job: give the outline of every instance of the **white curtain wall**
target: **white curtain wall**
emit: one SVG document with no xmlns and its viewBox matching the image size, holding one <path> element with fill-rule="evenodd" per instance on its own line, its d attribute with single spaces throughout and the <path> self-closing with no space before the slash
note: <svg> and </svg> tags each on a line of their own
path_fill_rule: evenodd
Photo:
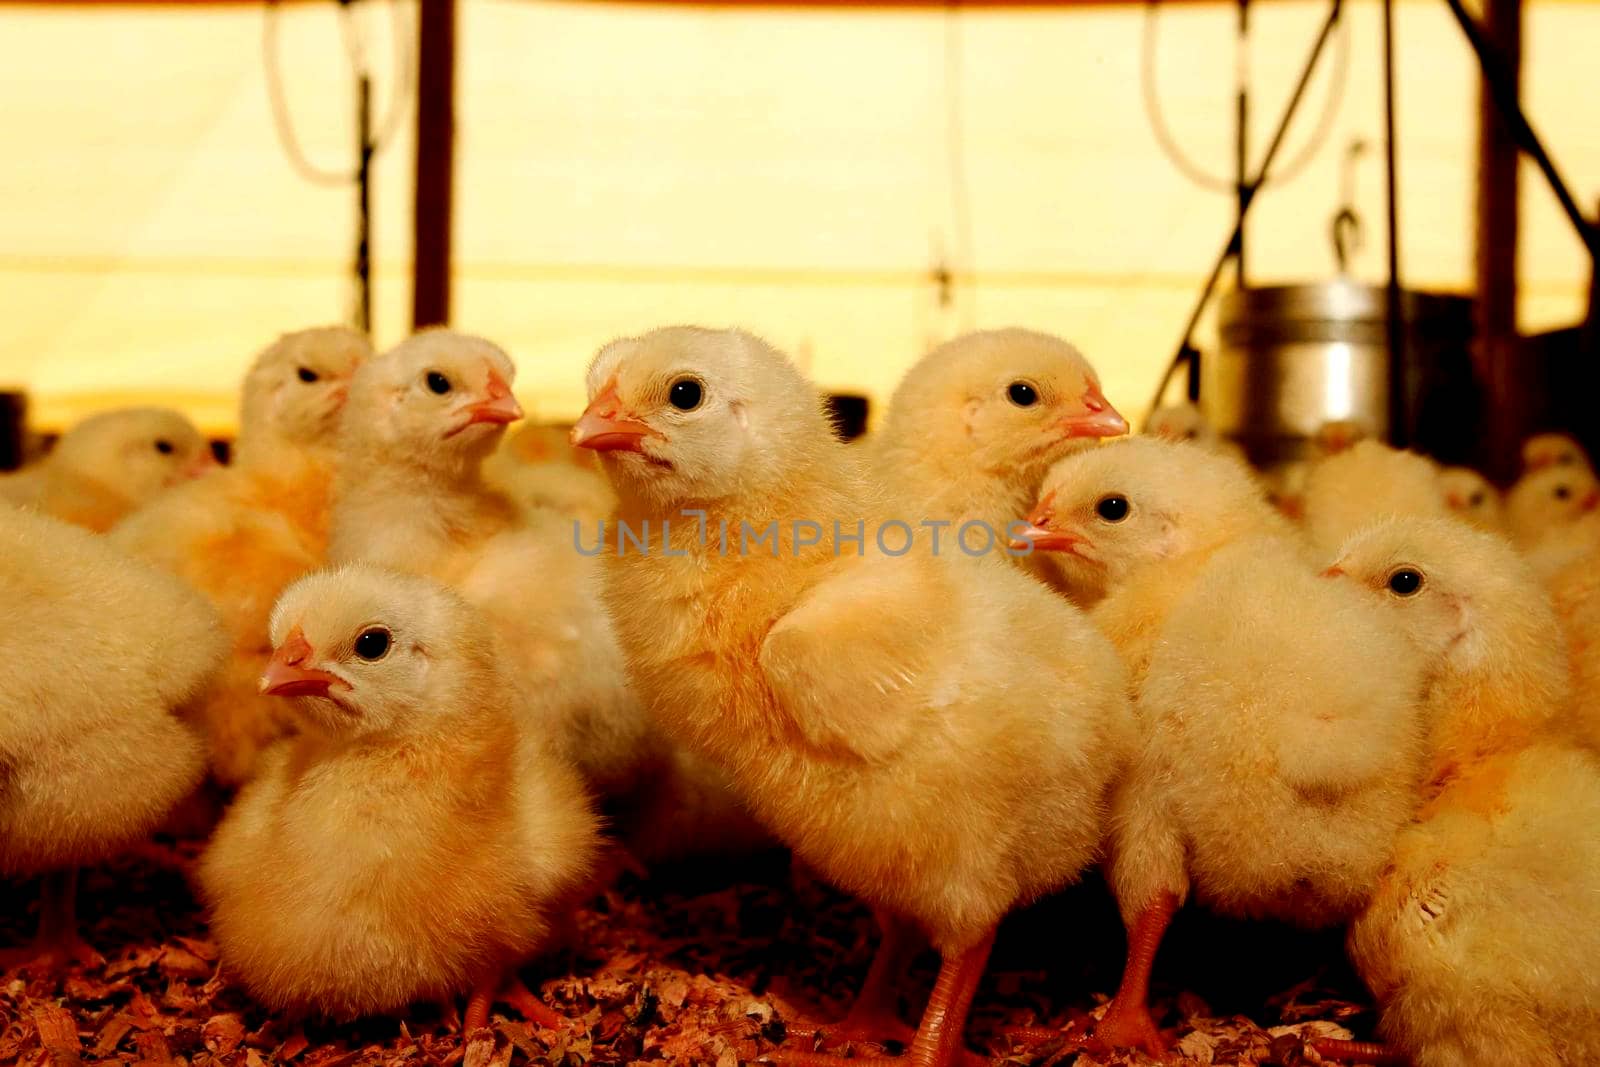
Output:
<svg viewBox="0 0 1600 1067">
<path fill-rule="evenodd" d="M 1231 221 L 1231 196 L 1191 184 L 1160 151 L 1141 96 L 1141 50 L 1151 29 L 1159 110 L 1187 155 L 1217 178 L 1230 175 L 1235 11 L 1229 3 L 1140 6 L 1010 9 L 736 7 L 462 0 L 459 52 L 455 324 L 501 341 L 520 363 L 518 393 L 537 417 L 570 419 L 581 407 L 581 368 L 613 336 L 668 322 L 745 325 L 795 353 L 823 385 L 883 395 L 927 345 L 968 327 L 1023 323 L 1074 338 L 1101 368 L 1110 397 L 1139 414 Z M 281 330 L 348 317 L 354 193 L 297 175 L 275 135 L 263 51 L 263 7 L 0 5 L 0 384 L 30 390 L 36 424 L 48 429 L 109 404 L 156 399 L 183 407 L 214 432 L 231 429 L 236 380 L 254 352 Z M 1379 6 L 1352 2 L 1283 155 L 1310 158 L 1257 204 L 1248 235 L 1252 280 L 1317 280 L 1333 273 L 1328 225 L 1347 183 L 1366 230 L 1352 273 L 1375 281 L 1384 270 Z M 1403 269 L 1409 284 L 1452 290 L 1471 285 L 1476 78 L 1469 51 L 1440 0 L 1409 0 L 1398 7 Z M 278 70 L 295 135 L 315 168 L 348 168 L 354 139 L 347 46 L 362 47 L 378 73 L 377 110 L 391 108 L 417 16 L 410 0 L 364 0 L 343 28 L 332 4 L 290 4 L 277 15 Z M 1600 194 L 1599 5 L 1535 0 L 1526 8 L 1524 101 L 1583 204 L 1592 211 Z M 1564 324 L 1582 315 L 1588 267 L 1556 204 L 1530 165 L 1524 170 L 1521 317 L 1525 330 Z M 412 113 L 397 114 L 375 173 L 376 335 L 382 345 L 403 337 L 409 314 Z M 1323 2 L 1253 4 L 1254 147 L 1259 154 L 1327 8 Z M 1369 147 L 1351 168 L 1343 162 L 1355 139 Z"/>
</svg>

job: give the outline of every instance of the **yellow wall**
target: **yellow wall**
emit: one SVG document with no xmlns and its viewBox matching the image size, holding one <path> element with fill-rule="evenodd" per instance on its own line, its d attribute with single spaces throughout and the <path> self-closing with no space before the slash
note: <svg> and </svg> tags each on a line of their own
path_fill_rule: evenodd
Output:
<svg viewBox="0 0 1600 1067">
<path fill-rule="evenodd" d="M 456 305 L 458 325 L 499 339 L 520 362 L 519 393 L 537 416 L 571 417 L 581 405 L 581 368 L 596 347 L 614 335 L 676 320 L 749 326 L 798 353 L 822 383 L 883 393 L 927 344 L 971 325 L 1029 324 L 1073 337 L 1100 366 L 1112 399 L 1140 412 L 1231 218 L 1228 198 L 1190 187 L 1160 155 L 1139 104 L 1140 7 L 1060 11 L 744 10 L 471 0 L 462 6 Z M 352 195 L 303 183 L 288 167 L 272 136 L 261 56 L 262 11 L 247 6 L 195 10 L 0 6 L 0 381 L 34 391 L 36 422 L 48 426 L 117 399 L 166 397 L 217 430 L 231 423 L 233 385 L 254 351 L 281 330 L 345 316 Z M 1442 4 L 1418 0 L 1399 7 L 1405 272 L 1412 283 L 1444 288 L 1470 285 L 1475 82 L 1468 52 Z M 1333 271 L 1325 233 L 1337 198 L 1342 147 L 1355 135 L 1373 142 L 1356 184 L 1369 235 L 1354 272 L 1375 280 L 1383 271 L 1378 8 L 1369 2 L 1349 7 L 1350 80 L 1330 139 L 1301 177 L 1264 197 L 1250 229 L 1253 279 L 1320 279 Z M 1595 115 L 1600 7 L 1543 1 L 1527 11 L 1528 107 L 1586 206 L 1600 196 L 1600 128 Z M 1229 159 L 1233 10 L 1223 3 L 1162 10 L 1158 59 L 1164 109 L 1188 150 L 1222 173 Z M 343 53 L 332 5 L 291 5 L 282 22 L 283 65 L 301 137 L 319 164 L 342 164 L 352 139 Z M 1562 324 L 1580 314 L 1588 275 L 1579 248 L 1532 168 L 1525 171 L 1522 316 L 1525 329 Z M 380 161 L 377 195 L 378 341 L 398 340 L 408 319 L 410 122 Z M 1325 8 L 1320 2 L 1255 6 L 1256 145 L 1261 146 Z M 364 16 L 388 100 L 390 7 L 372 3 Z M 952 101 L 959 112 L 969 229 L 957 222 L 950 151 Z M 945 310 L 927 274 L 941 249 L 966 278 Z M 1326 73 L 1316 82 L 1287 154 L 1302 146 L 1328 95 Z"/>
</svg>

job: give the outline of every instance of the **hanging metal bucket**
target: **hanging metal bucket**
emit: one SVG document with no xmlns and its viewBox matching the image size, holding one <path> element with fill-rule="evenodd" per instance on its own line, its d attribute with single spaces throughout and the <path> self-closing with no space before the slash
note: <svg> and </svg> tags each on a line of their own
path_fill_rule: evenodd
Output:
<svg viewBox="0 0 1600 1067">
<path fill-rule="evenodd" d="M 1218 432 L 1238 442 L 1258 465 L 1271 466 L 1305 457 L 1316 431 L 1328 421 L 1349 420 L 1376 437 L 1391 438 L 1384 288 L 1339 281 L 1321 284 L 1255 288 L 1232 292 L 1221 300 L 1219 315 L 1220 350 L 1202 360 L 1201 406 Z M 1480 421 L 1479 394 L 1471 366 L 1472 299 L 1462 296 L 1411 292 L 1404 294 L 1406 424 L 1411 444 L 1448 462 L 1464 462 L 1476 456 Z"/>
</svg>

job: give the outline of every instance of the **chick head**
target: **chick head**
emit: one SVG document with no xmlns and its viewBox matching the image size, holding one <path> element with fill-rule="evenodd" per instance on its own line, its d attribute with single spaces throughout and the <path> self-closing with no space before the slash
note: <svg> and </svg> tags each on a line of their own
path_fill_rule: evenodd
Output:
<svg viewBox="0 0 1600 1067">
<path fill-rule="evenodd" d="M 1581 445 L 1570 434 L 1550 432 L 1532 435 L 1523 442 L 1521 451 L 1524 474 L 1554 466 L 1590 468 L 1589 459 Z"/>
<path fill-rule="evenodd" d="M 831 440 L 831 428 L 818 391 L 785 356 L 760 339 L 743 331 L 669 326 L 608 344 L 595 357 L 587 377 L 589 405 L 570 433 L 572 444 L 597 451 L 618 493 L 664 509 L 692 502 L 720 502 L 774 492 L 806 465 L 807 458 Z"/>
<path fill-rule="evenodd" d="M 362 365 L 352 379 L 342 430 L 345 447 L 447 474 L 474 469 L 497 447 L 508 424 L 522 418 L 522 411 L 511 391 L 516 368 L 507 354 L 488 340 L 443 329 L 428 329 L 414 335 L 385 354 Z"/>
<path fill-rule="evenodd" d="M 1276 530 L 1281 522 L 1265 501 L 1258 486 L 1238 463 L 1194 445 L 1141 436 L 1066 457 L 1050 470 L 1041 485 L 1040 498 L 1016 546 L 1031 540 L 1034 550 L 1046 552 L 1077 600 L 1085 605 L 1099 599 L 1142 565 L 1217 546 L 1251 529 Z"/>
<path fill-rule="evenodd" d="M 258 355 L 244 381 L 240 423 L 240 451 L 248 455 L 260 441 L 299 447 L 331 447 L 353 374 L 374 352 L 365 334 L 343 326 L 310 328 L 283 335 Z"/>
<path fill-rule="evenodd" d="M 330 736 L 350 736 L 399 731 L 427 731 L 452 710 L 471 706 L 497 687 L 493 633 L 479 614 L 449 589 L 431 580 L 363 563 L 310 574 L 287 588 L 274 608 L 269 631 L 274 651 L 259 684 L 263 694 L 294 698 L 307 724 Z"/>
<path fill-rule="evenodd" d="M 145 503 L 162 490 L 211 470 L 217 465 L 207 441 L 187 418 L 175 411 L 162 408 L 130 408 L 104 412 L 81 421 L 61 437 L 49 459 L 52 466 L 109 488 L 135 503 Z"/>
<path fill-rule="evenodd" d="M 1494 530 L 1501 526 L 1501 500 L 1499 492 L 1483 475 L 1468 467 L 1445 467 L 1438 472 L 1437 479 L 1446 504 L 1456 516 L 1480 528 Z"/>
<path fill-rule="evenodd" d="M 1024 329 L 1012 328 L 968 333 L 933 349 L 908 371 L 893 395 L 884 429 L 884 436 L 912 444 L 920 453 L 959 459 L 964 469 L 975 466 L 984 473 L 1031 490 L 1048 467 L 1084 441 L 1128 433 L 1128 422 L 1106 401 L 1093 368 L 1076 347 L 1057 337 Z"/>
<path fill-rule="evenodd" d="M 1313 445 L 1316 453 L 1323 456 L 1332 456 L 1348 450 L 1358 444 L 1369 439 L 1371 434 L 1365 425 L 1353 419 L 1328 420 L 1320 425 L 1313 439 Z"/>
<path fill-rule="evenodd" d="M 1519 540 L 1530 543 L 1553 528 L 1566 525 L 1600 508 L 1600 481 L 1586 466 L 1564 465 L 1548 465 L 1523 476 L 1508 492 L 1505 503 L 1508 523 Z"/>
<path fill-rule="evenodd" d="M 1409 518 L 1386 519 L 1352 535 L 1325 574 L 1330 578 L 1350 580 L 1363 586 L 1392 610 L 1422 655 L 1453 679 L 1502 684 L 1512 678 L 1522 699 L 1546 698 L 1544 706 L 1554 706 L 1568 685 L 1566 645 L 1550 600 L 1522 558 L 1504 538 L 1475 529 L 1455 519 Z"/>
<path fill-rule="evenodd" d="M 1188 402 L 1184 402 L 1161 407 L 1152 412 L 1145 428 L 1145 433 L 1168 440 L 1200 443 L 1210 440 L 1216 436 L 1197 406 Z"/>
</svg>

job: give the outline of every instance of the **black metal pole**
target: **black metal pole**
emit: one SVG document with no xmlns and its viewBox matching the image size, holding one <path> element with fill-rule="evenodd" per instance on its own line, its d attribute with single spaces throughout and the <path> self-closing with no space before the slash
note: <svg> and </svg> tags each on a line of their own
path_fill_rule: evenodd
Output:
<svg viewBox="0 0 1600 1067">
<path fill-rule="evenodd" d="M 453 191 L 456 0 L 421 0 L 419 24 L 418 104 L 414 210 L 413 215 L 414 248 L 413 325 L 419 327 L 449 323 L 450 316 Z"/>
<path fill-rule="evenodd" d="M 1520 105 L 1516 82 L 1507 65 L 1476 21 L 1458 0 L 1445 0 L 1476 54 L 1485 83 L 1518 143 L 1535 161 L 1573 226 L 1593 258 L 1600 260 L 1600 232 L 1586 219 Z"/>
<path fill-rule="evenodd" d="M 1258 171 L 1246 185 L 1234 225 L 1212 269 L 1187 322 L 1179 348 L 1157 388 L 1151 407 L 1152 412 L 1159 407 L 1167 389 L 1179 368 L 1189 364 L 1197 355 L 1192 342 L 1193 335 L 1225 268 L 1232 257 L 1250 207 L 1268 176 L 1327 43 L 1341 16 L 1343 0 L 1332 0 L 1330 12 L 1309 54 L 1299 79 L 1275 130 Z"/>
<path fill-rule="evenodd" d="M 1409 406 L 1406 393 L 1405 322 L 1400 271 L 1396 120 L 1395 113 L 1394 0 L 1383 0 L 1383 43 L 1388 275 L 1385 318 L 1389 377 L 1389 440 L 1396 448 L 1405 448 L 1410 441 Z"/>
<path fill-rule="evenodd" d="M 354 264 L 356 287 L 356 327 L 362 331 L 370 334 L 372 327 L 371 242 L 371 173 L 375 147 L 373 142 L 371 104 L 371 78 L 362 72 L 357 83 L 358 145 L 358 160 L 356 180 L 357 196 L 357 236 Z"/>
<path fill-rule="evenodd" d="M 1241 222 L 1232 245 L 1235 262 L 1235 283 L 1238 288 L 1246 287 L 1245 228 L 1242 221 L 1246 212 L 1248 197 L 1248 133 L 1249 95 L 1248 76 L 1249 8 L 1250 0 L 1238 0 L 1238 15 L 1236 45 L 1236 102 L 1235 175 L 1237 214 Z"/>
</svg>

